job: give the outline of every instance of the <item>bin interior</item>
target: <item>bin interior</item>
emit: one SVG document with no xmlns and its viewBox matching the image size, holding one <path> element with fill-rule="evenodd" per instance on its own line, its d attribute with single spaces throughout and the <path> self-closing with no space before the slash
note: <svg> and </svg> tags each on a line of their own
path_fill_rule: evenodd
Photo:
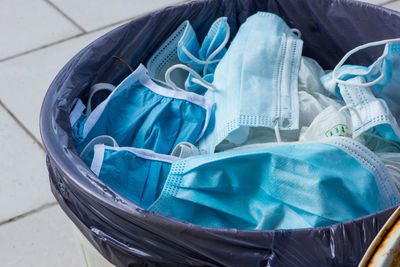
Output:
<svg viewBox="0 0 400 267">
<path fill-rule="evenodd" d="M 74 100 L 79 97 L 85 102 L 91 84 L 101 82 L 119 84 L 130 72 L 126 66 L 113 59 L 114 55 L 125 59 L 133 67 L 146 62 L 164 40 L 186 19 L 190 20 L 200 40 L 204 37 L 213 21 L 221 16 L 227 16 L 233 37 L 246 18 L 258 11 L 272 12 L 283 18 L 289 26 L 300 30 L 304 42 L 303 55 L 317 60 L 324 69 L 332 69 L 348 50 L 365 43 L 400 36 L 400 17 L 396 12 L 356 1 L 336 0 L 211 0 L 191 2 L 177 7 L 171 7 L 130 22 L 106 34 L 79 52 L 59 73 L 48 90 L 41 112 L 41 129 L 43 142 L 48 155 L 48 165 L 52 190 L 61 206 L 71 219 L 96 248 L 109 260 L 115 264 L 125 266 L 130 264 L 149 263 L 207 265 L 248 265 L 293 266 L 352 266 L 358 263 L 370 243 L 393 209 L 387 210 L 355 221 L 324 228 L 276 231 L 240 231 L 233 229 L 217 229 L 203 228 L 147 212 L 110 191 L 89 169 L 77 155 L 72 142 L 68 114 Z M 359 52 L 348 60 L 349 64 L 369 65 L 382 53 L 382 46 Z"/>
</svg>

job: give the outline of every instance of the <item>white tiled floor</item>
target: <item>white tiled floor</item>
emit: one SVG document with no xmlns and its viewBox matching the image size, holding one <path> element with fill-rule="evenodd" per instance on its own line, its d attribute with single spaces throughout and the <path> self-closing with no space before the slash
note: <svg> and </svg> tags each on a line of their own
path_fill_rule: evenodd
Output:
<svg viewBox="0 0 400 267">
<path fill-rule="evenodd" d="M 115 27 L 108 28 L 68 40 L 64 42 L 41 49 L 0 63 L 0 84 L 8 85 L 0 90 L 0 99 L 35 137 L 40 141 L 39 122 L 39 117 L 41 105 L 45 94 L 51 82 L 62 67 L 71 57 L 91 42 Z M 22 108 L 27 106 L 31 108 Z"/>
<path fill-rule="evenodd" d="M 1 142 L 0 165 L 0 223 L 9 219 L 38 208 L 43 205 L 55 201 L 49 189 L 48 174 L 45 168 L 45 153 L 40 147 L 17 123 L 7 112 L 4 108 L 0 106 L 0 138 Z M 0 238 L 0 244 L 2 243 Z"/>
<path fill-rule="evenodd" d="M 68 218 L 59 207 L 56 205 L 2 226 L 0 228 L 0 257 L 1 266 L 9 267 L 24 266 L 39 266 L 43 267 L 62 266 L 71 267 L 80 266 L 80 251 L 72 231 L 72 226 Z"/>
<path fill-rule="evenodd" d="M 394 1 L 393 3 L 393 1 L 389 3 L 384 5 L 383 6 L 387 8 L 392 9 L 399 11 L 400 11 L 400 1 Z"/>
<path fill-rule="evenodd" d="M 67 1 L 57 0 L 2 0 L 0 11 L 0 35 L 9 37 L 0 39 L 0 136 L 0 266 L 56 266 L 60 267 L 79 266 L 81 261 L 78 249 L 67 218 L 55 203 L 50 191 L 45 163 L 45 154 L 41 148 L 38 121 L 41 103 L 48 86 L 61 67 L 76 53 L 91 41 L 113 28 L 117 23 L 165 6 L 187 1 L 188 0 L 118 0 L 114 1 L 98 0 L 71 0 Z M 380 4 L 400 11 L 400 1 L 380 0 L 364 0 L 371 3 Z M 11 111 L 12 116 L 5 110 Z"/>
<path fill-rule="evenodd" d="M 149 0 L 143 1 L 121 0 L 112 0 L 114 1 L 104 0 L 91 1 L 71 0 L 67 1 L 61 0 L 49 0 L 58 7 L 77 23 L 83 27 L 87 32 L 95 29 L 131 18 L 169 5 L 173 5 L 178 3 L 185 2 L 185 0 Z"/>
<path fill-rule="evenodd" d="M 45 1 L 37 0 L 2 0 L 0 11 L 0 32 L 2 36 L 0 43 L 0 60 L 32 49 L 37 48 L 50 43 L 65 39 L 81 33 L 81 31 L 62 15 Z"/>
</svg>

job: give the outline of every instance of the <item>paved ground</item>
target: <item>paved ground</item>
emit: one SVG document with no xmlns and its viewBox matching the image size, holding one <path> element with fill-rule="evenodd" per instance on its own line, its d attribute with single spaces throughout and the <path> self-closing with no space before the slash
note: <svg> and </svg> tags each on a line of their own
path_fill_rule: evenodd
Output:
<svg viewBox="0 0 400 267">
<path fill-rule="evenodd" d="M 2 0 L 0 11 L 0 81 L 2 85 L 0 91 L 0 243 L 0 266 L 80 266 L 81 261 L 77 243 L 73 235 L 69 221 L 58 206 L 50 192 L 45 164 L 45 154 L 42 146 L 39 132 L 38 121 L 42 100 L 50 83 L 59 70 L 72 56 L 89 43 L 108 31 L 132 18 L 167 5 L 183 2 L 183 0 L 87 0 L 83 1 L 79 0 Z M 400 10 L 400 1 L 368 0 L 368 2 Z"/>
</svg>

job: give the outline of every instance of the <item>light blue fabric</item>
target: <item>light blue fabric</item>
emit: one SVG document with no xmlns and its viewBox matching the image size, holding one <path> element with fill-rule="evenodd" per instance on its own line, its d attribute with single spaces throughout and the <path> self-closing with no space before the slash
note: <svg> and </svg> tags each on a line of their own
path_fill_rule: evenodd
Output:
<svg viewBox="0 0 400 267">
<path fill-rule="evenodd" d="M 344 80 L 348 80 L 355 77 L 360 74 L 369 72 L 368 71 L 368 67 L 363 66 L 351 65 L 343 65 L 342 67 L 338 69 L 338 73 L 337 71 L 339 77 Z M 323 75 L 320 79 L 323 86 L 329 92 L 337 97 L 341 98 L 341 96 L 339 88 L 337 82 L 334 81 L 333 78 L 332 72 L 328 72 L 327 74 Z"/>
<path fill-rule="evenodd" d="M 165 75 L 168 69 L 172 66 L 181 63 L 185 64 L 202 76 L 210 74 L 211 76 L 206 79 L 212 81 L 212 75 L 219 60 L 222 58 L 226 51 L 225 46 L 228 40 L 226 38 L 229 34 L 229 27 L 226 17 L 220 17 L 211 26 L 201 45 L 200 45 L 195 32 L 189 21 L 184 21 L 168 38 L 157 50 L 152 56 L 147 63 L 147 67 L 152 78 L 161 81 L 166 82 Z M 178 69 L 171 72 L 171 78 L 179 88 L 185 88 L 189 91 L 196 92 L 203 90 L 200 85 L 193 84 L 192 80 L 193 76 L 189 76 L 186 70 Z"/>
<path fill-rule="evenodd" d="M 162 189 L 166 178 L 171 167 L 171 163 L 179 159 L 177 157 L 155 153 L 149 150 L 126 147 L 121 147 L 117 148 L 99 144 L 94 146 L 94 155 L 91 167 L 92 171 L 106 184 L 113 190 L 140 206 L 146 208 L 155 201 Z"/>
<path fill-rule="evenodd" d="M 94 147 L 99 144 L 107 145 L 113 147 L 119 147 L 118 143 L 110 136 L 106 135 L 102 135 L 96 137 L 91 140 L 81 152 L 79 156 L 80 156 L 83 161 L 89 166 L 91 165 L 94 154 Z"/>
<path fill-rule="evenodd" d="M 376 98 L 369 87 L 352 86 L 343 84 L 339 84 L 340 92 L 346 104 L 352 107 L 350 110 L 353 128 L 353 139 L 373 129 L 382 137 L 388 140 L 396 142 L 400 142 L 400 129 L 386 102 L 381 98 Z M 366 80 L 361 77 L 357 77 L 347 80 L 351 82 L 362 83 Z"/>
<path fill-rule="evenodd" d="M 258 12 L 247 19 L 241 26 L 225 55 L 217 66 L 214 76 L 214 83 L 216 90 L 208 90 L 205 95 L 216 103 L 215 118 L 215 124 L 210 126 L 206 136 L 200 141 L 200 147 L 210 153 L 214 152 L 217 145 L 226 139 L 235 144 L 239 145 L 246 141 L 250 132 L 249 127 L 263 127 L 274 128 L 277 124 L 281 130 L 298 130 L 299 122 L 298 83 L 298 75 L 303 42 L 292 31 L 281 18 L 271 13 Z"/>
<path fill-rule="evenodd" d="M 361 217 L 381 210 L 399 204 L 400 196 L 382 162 L 370 151 L 352 139 L 341 137 L 334 137 L 319 143 L 293 143 L 249 149 L 239 149 L 227 152 L 196 156 L 174 162 L 159 198 L 150 206 L 149 210 L 199 225 L 210 227 L 269 230 L 280 229 L 289 229 L 325 226 Z"/>
<path fill-rule="evenodd" d="M 176 91 L 158 85 L 150 79 L 144 66 L 140 65 L 136 71 L 130 75 L 114 90 L 112 94 L 91 113 L 87 116 L 83 115 L 73 126 L 74 140 L 75 145 L 79 153 L 93 138 L 102 135 L 110 135 L 121 146 L 131 146 L 150 149 L 160 153 L 169 154 L 178 143 L 183 142 L 195 143 L 203 134 L 207 127 L 212 109 L 213 103 L 204 97 L 193 93 L 182 91 Z"/>
<path fill-rule="evenodd" d="M 400 129 L 397 121 L 400 117 L 400 39 L 392 39 L 368 43 L 353 49 L 346 54 L 331 73 L 320 79 L 326 88 L 342 98 L 350 109 L 353 127 L 353 137 L 355 138 L 373 129 L 382 137 L 388 140 L 396 142 L 400 142 Z M 383 53 L 370 67 L 358 66 L 342 66 L 345 61 L 353 54 L 362 49 L 380 45 L 386 45 Z"/>
<path fill-rule="evenodd" d="M 193 92 L 198 94 L 203 95 L 206 93 L 207 90 L 208 89 L 203 86 L 193 81 L 195 79 L 194 75 L 190 74 L 189 75 L 186 81 L 185 82 L 185 89 L 188 91 Z M 212 83 L 214 79 L 214 74 L 211 74 L 211 73 L 202 77 L 204 80 L 210 83 Z"/>
</svg>

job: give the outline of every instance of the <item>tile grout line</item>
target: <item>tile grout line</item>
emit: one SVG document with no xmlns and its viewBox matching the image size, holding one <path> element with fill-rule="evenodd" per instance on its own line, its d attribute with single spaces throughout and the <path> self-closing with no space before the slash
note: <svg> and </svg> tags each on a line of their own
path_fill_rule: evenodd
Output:
<svg viewBox="0 0 400 267">
<path fill-rule="evenodd" d="M 110 24 L 91 30 L 84 33 L 80 33 L 63 39 L 43 45 L 39 47 L 28 50 L 27 50 L 23 52 L 0 59 L 0 63 L 28 54 L 38 51 L 45 48 L 54 46 L 80 37 L 94 33 L 119 24 L 130 20 L 134 18 L 130 18 L 128 19 L 123 20 Z M 82 49 L 84 48 L 83 46 Z"/>
<path fill-rule="evenodd" d="M 45 48 L 50 47 L 55 45 L 60 44 L 66 41 L 83 36 L 84 35 L 88 33 L 80 33 L 54 42 L 53 42 L 28 50 L 0 59 L 0 63 L 16 58 L 20 56 L 21 56 L 35 52 Z"/>
<path fill-rule="evenodd" d="M 74 20 L 64 12 L 55 4 L 53 3 L 49 0 L 45 0 L 46 3 L 48 4 L 63 16 L 68 20 L 81 31 L 83 32 L 81 33 L 86 33 L 87 31 L 80 25 Z"/>
<path fill-rule="evenodd" d="M 141 16 L 144 16 L 156 11 L 158 11 L 161 9 L 157 9 L 126 19 L 110 24 L 101 27 L 88 31 L 83 32 L 63 39 L 43 45 L 39 47 L 24 51 L 24 52 L 19 53 L 0 59 L 0 63 L 28 54 L 35 52 L 39 50 L 59 44 L 73 39 L 99 31 L 119 24 L 125 22 L 135 19 Z M 384 5 L 399 1 L 400 0 L 391 0 L 391 1 L 378 5 L 379 6 L 384 7 Z M 181 1 L 176 3 L 176 5 L 182 4 L 190 2 L 190 0 L 183 0 Z"/>
<path fill-rule="evenodd" d="M 104 30 L 104 29 L 115 26 L 124 22 L 128 22 L 139 17 L 149 15 L 147 14 L 161 10 L 167 7 L 163 7 L 158 9 L 153 10 L 125 19 L 115 22 L 114 23 L 105 25 L 98 28 L 80 33 L 60 40 L 43 45 L 39 47 L 24 51 L 24 52 L 19 53 L 0 59 L 0 63 L 28 54 L 32 53 L 45 48 L 57 45 L 70 40 L 78 38 L 82 36 L 94 33 L 98 31 Z M 190 0 L 182 0 L 174 4 L 170 6 L 173 6 L 178 5 L 190 2 Z"/>
<path fill-rule="evenodd" d="M 21 214 L 9 219 L 2 221 L 0 221 L 0 227 L 7 224 L 24 218 L 35 213 L 52 207 L 58 204 L 57 202 L 50 202 L 52 203 L 47 203 L 37 208 Z"/>
<path fill-rule="evenodd" d="M 41 142 L 31 133 L 29 129 L 26 128 L 23 124 L 11 111 L 0 99 L 0 106 L 6 110 L 6 111 L 14 120 L 28 135 L 30 137 L 38 144 L 42 151 L 46 152 Z M 0 224 L 1 226 L 1 222 Z"/>
</svg>

